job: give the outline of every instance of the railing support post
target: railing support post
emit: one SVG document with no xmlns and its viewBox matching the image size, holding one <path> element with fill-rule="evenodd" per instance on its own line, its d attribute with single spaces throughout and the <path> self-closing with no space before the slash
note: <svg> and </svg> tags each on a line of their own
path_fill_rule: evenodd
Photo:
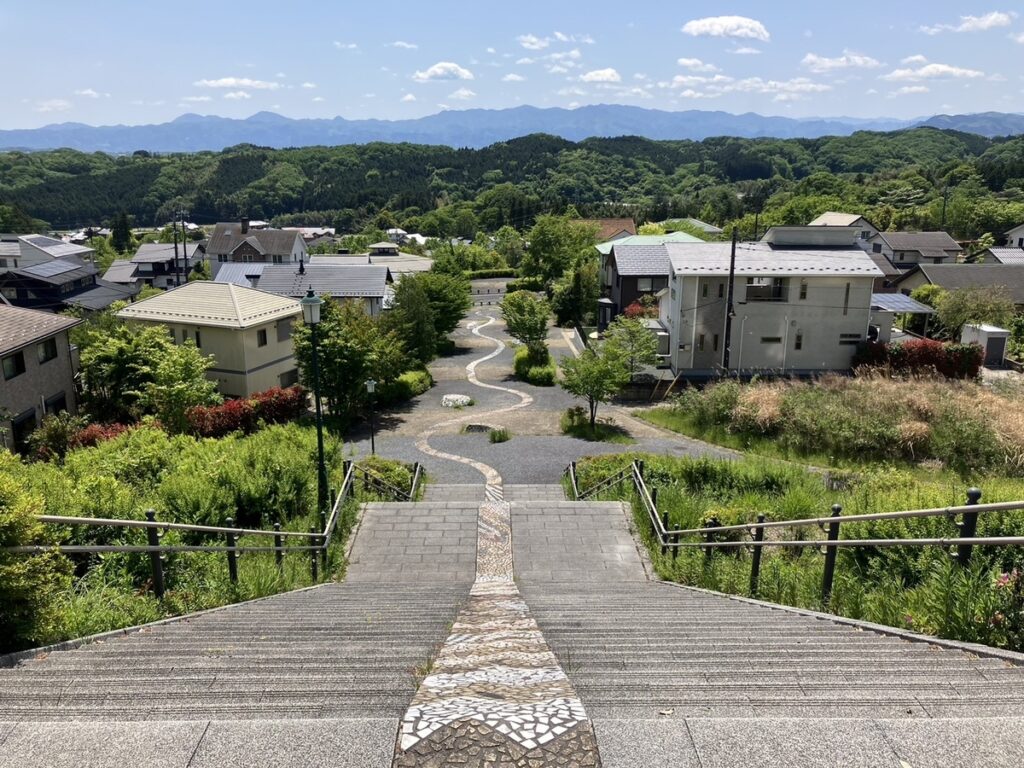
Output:
<svg viewBox="0 0 1024 768">
<path fill-rule="evenodd" d="M 349 471 L 351 463 L 349 460 L 343 460 L 343 478 L 347 478 Z M 352 490 L 350 485 L 348 488 L 343 488 L 346 492 L 346 494 L 350 494 Z M 354 477 L 353 480 L 354 483 Z"/>
<path fill-rule="evenodd" d="M 644 473 L 644 461 L 639 459 L 636 463 L 638 474 L 641 479 L 643 479 Z"/>
<path fill-rule="evenodd" d="M 226 538 L 229 579 L 232 584 L 237 584 L 238 580 L 237 558 L 236 545 L 236 534 L 232 531 L 225 534 Z M 230 528 L 234 526 L 234 520 L 228 517 L 225 522 L 226 527 Z"/>
<path fill-rule="evenodd" d="M 159 551 L 151 551 L 150 558 L 152 571 L 153 587 L 153 591 L 158 599 L 162 599 L 165 592 L 163 565 Z M 147 529 L 147 539 L 149 547 L 155 547 L 159 546 L 159 534 L 157 528 L 151 527 Z M 145 511 L 146 520 L 150 522 L 155 522 L 155 511 L 151 509 Z"/>
<path fill-rule="evenodd" d="M 766 518 L 765 514 L 759 514 L 757 518 L 758 526 L 754 531 L 754 539 L 755 545 L 753 550 L 749 589 L 751 597 L 756 597 L 758 593 L 759 583 L 759 575 L 760 571 L 763 547 L 758 544 L 764 540 L 764 528 L 759 525 L 764 523 Z"/>
<path fill-rule="evenodd" d="M 704 546 L 705 563 L 705 567 L 709 567 L 712 563 L 715 547 L 713 546 Z M 721 523 L 717 518 L 713 517 L 704 525 L 707 529 L 721 527 Z M 714 541 L 714 536 L 713 531 L 707 531 L 704 535 L 705 541 L 710 544 Z"/>
<path fill-rule="evenodd" d="M 962 517 L 962 521 L 958 525 L 961 538 L 974 538 L 977 528 L 978 512 L 965 512 Z M 962 544 L 958 546 L 957 559 L 961 566 L 968 567 L 974 545 L 968 544 Z M 982 490 L 972 487 L 967 492 L 967 505 L 973 506 L 978 504 L 982 495 Z"/>
<path fill-rule="evenodd" d="M 570 484 L 574 496 L 573 501 L 579 501 L 579 492 L 576 473 L 577 464 L 574 460 L 570 464 Z"/>
<path fill-rule="evenodd" d="M 318 580 L 318 568 L 317 549 L 310 549 L 310 569 L 312 581 L 315 584 Z M 310 532 L 309 543 L 311 547 L 316 547 L 317 545 L 316 527 L 311 527 Z"/>
<path fill-rule="evenodd" d="M 821 597 L 823 609 L 827 610 L 830 602 L 834 579 L 835 566 L 838 548 L 827 544 L 826 548 Z M 838 541 L 840 525 L 839 521 L 829 522 L 827 537 L 828 542 Z M 840 505 L 836 504 L 831 507 L 831 518 L 837 518 L 841 515 L 842 509 Z"/>
<path fill-rule="evenodd" d="M 283 538 L 280 534 L 281 528 L 281 523 L 275 523 L 273 527 L 275 532 L 274 538 L 275 562 L 277 568 L 279 572 L 283 572 Z"/>
</svg>

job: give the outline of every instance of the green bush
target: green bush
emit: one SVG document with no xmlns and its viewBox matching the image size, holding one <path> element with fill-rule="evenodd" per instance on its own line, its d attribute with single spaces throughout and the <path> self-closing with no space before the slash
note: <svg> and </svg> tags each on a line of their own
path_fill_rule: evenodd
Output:
<svg viewBox="0 0 1024 768">
<path fill-rule="evenodd" d="M 485 269 L 466 271 L 462 273 L 464 277 L 471 280 L 476 279 L 503 278 L 510 277 L 515 277 L 518 273 L 516 269 L 510 268 L 495 268 L 493 269 Z"/>
<path fill-rule="evenodd" d="M 414 369 L 401 374 L 397 379 L 381 386 L 377 392 L 377 404 L 387 406 L 405 402 L 428 391 L 434 384 L 431 374 L 425 369 Z"/>
<path fill-rule="evenodd" d="M 497 428 L 489 430 L 489 442 L 494 444 L 507 442 L 511 436 L 509 432 L 506 428 Z"/>
<path fill-rule="evenodd" d="M 522 290 L 533 292 L 540 292 L 545 290 L 546 284 L 543 278 L 539 276 L 530 276 L 507 282 L 505 289 L 506 293 L 511 293 Z"/>
<path fill-rule="evenodd" d="M 554 386 L 557 380 L 557 366 L 547 349 L 543 348 L 543 356 L 532 353 L 528 346 L 519 346 L 515 353 L 513 363 L 514 373 L 518 379 L 537 386 Z"/>
</svg>

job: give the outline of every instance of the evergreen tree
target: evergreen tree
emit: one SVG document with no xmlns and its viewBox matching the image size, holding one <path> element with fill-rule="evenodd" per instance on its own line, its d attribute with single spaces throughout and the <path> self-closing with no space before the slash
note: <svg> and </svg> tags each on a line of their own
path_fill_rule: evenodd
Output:
<svg viewBox="0 0 1024 768">
<path fill-rule="evenodd" d="M 113 225 L 110 240 L 110 244 L 118 253 L 123 254 L 127 252 L 131 247 L 132 243 L 132 237 L 130 224 L 127 213 L 123 211 L 116 217 Z"/>
</svg>

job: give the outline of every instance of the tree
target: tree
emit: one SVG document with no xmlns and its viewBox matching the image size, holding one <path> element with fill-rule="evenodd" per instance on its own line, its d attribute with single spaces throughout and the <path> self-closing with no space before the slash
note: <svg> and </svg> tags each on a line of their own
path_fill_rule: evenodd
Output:
<svg viewBox="0 0 1024 768">
<path fill-rule="evenodd" d="M 196 406 L 208 406 L 220 403 L 222 399 L 217 390 L 217 383 L 206 378 L 206 372 L 215 362 L 213 356 L 204 356 L 191 340 L 179 346 L 170 345 L 155 363 L 152 373 L 152 380 L 148 382 L 140 397 L 140 405 L 159 419 L 165 429 L 173 433 L 184 433 L 189 425 L 185 415 L 189 408 Z"/>
<path fill-rule="evenodd" d="M 591 431 L 595 428 L 598 405 L 609 401 L 629 382 L 630 374 L 627 362 L 617 348 L 606 343 L 596 349 L 588 348 L 578 357 L 565 360 L 562 364 L 563 379 L 561 385 L 566 391 L 587 401 L 589 410 L 589 419 Z"/>
<path fill-rule="evenodd" d="M 166 328 L 162 326 L 129 326 L 121 323 L 97 326 L 88 340 L 89 346 L 81 351 L 81 367 L 84 385 L 83 398 L 87 410 L 96 418 L 105 422 L 129 422 L 137 420 L 144 412 L 140 401 L 142 394 L 154 379 L 154 366 L 173 345 Z"/>
<path fill-rule="evenodd" d="M 975 324 L 984 323 L 1006 328 L 1010 324 L 1016 313 L 1016 308 L 1006 286 L 974 286 L 948 291 L 937 304 L 938 318 L 951 338 L 958 339 L 965 323 Z"/>
<path fill-rule="evenodd" d="M 209 263 L 205 258 L 196 262 L 193 268 L 187 277 L 188 282 L 196 281 L 211 280 L 212 278 L 211 268 Z"/>
<path fill-rule="evenodd" d="M 438 339 L 434 314 L 428 295 L 421 281 L 414 279 L 402 278 L 395 289 L 392 309 L 385 317 L 384 321 L 387 329 L 393 331 L 402 342 L 407 352 L 421 364 L 429 362 L 436 354 Z"/>
<path fill-rule="evenodd" d="M 611 324 L 605 334 L 605 344 L 620 353 L 625 362 L 631 381 L 643 368 L 657 363 L 658 341 L 654 333 L 649 330 L 641 320 L 619 316 Z"/>
<path fill-rule="evenodd" d="M 504 258 L 507 264 L 512 267 L 518 267 L 525 252 L 525 244 L 522 235 L 513 227 L 509 225 L 503 225 L 495 234 L 495 251 Z"/>
<path fill-rule="evenodd" d="M 516 291 L 507 295 L 500 305 L 508 334 L 528 347 L 532 359 L 539 360 L 546 358 L 545 343 L 547 336 L 550 307 L 547 301 L 539 298 L 527 291 Z"/>
<path fill-rule="evenodd" d="M 438 340 L 446 338 L 458 325 L 468 312 L 472 305 L 469 282 L 462 277 L 444 273 L 427 272 L 403 277 L 402 281 L 413 280 L 418 282 L 425 293 L 433 315 L 435 331 Z"/>
<path fill-rule="evenodd" d="M 522 264 L 524 274 L 531 276 L 541 276 L 548 282 L 552 282 L 561 277 L 580 257 L 588 255 L 596 243 L 597 227 L 563 216 L 545 215 L 538 218 L 528 237 L 529 246 Z"/>
<path fill-rule="evenodd" d="M 600 293 L 600 284 L 599 265 L 596 259 L 588 256 L 577 260 L 569 272 L 556 282 L 552 289 L 552 308 L 556 316 L 556 322 L 560 325 L 571 325 L 584 326 L 596 315 L 597 303 Z"/>
<path fill-rule="evenodd" d="M 121 254 L 125 253 L 132 247 L 132 237 L 131 228 L 127 213 L 122 211 L 116 218 L 113 224 L 110 239 L 110 243 L 114 250 Z"/>
</svg>

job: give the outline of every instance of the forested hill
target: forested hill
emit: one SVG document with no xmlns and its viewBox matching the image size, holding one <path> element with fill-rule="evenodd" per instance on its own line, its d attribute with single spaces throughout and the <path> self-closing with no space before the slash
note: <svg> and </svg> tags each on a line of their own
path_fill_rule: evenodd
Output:
<svg viewBox="0 0 1024 768">
<path fill-rule="evenodd" d="M 244 144 L 219 152 L 155 156 L 142 152 L 125 157 L 68 150 L 0 153 L 0 204 L 10 204 L 56 228 L 104 222 L 124 210 L 141 226 L 165 222 L 180 206 L 197 222 L 206 223 L 247 215 L 286 224 L 332 224 L 346 231 L 363 226 L 385 209 L 408 229 L 445 235 L 456 212 L 469 211 L 460 229 L 526 226 L 538 212 L 563 210 L 570 204 L 586 215 L 625 213 L 640 219 L 692 215 L 721 224 L 760 210 L 767 218 L 789 205 L 783 219 L 801 219 L 821 206 L 873 210 L 883 227 L 931 211 L 948 186 L 954 208 L 959 196 L 1004 206 L 1024 199 L 1024 137 L 1002 140 L 925 127 L 889 133 L 858 132 L 850 136 L 813 139 L 760 139 L 714 138 L 701 141 L 655 141 L 633 137 L 573 141 L 537 134 L 475 150 L 411 144 L 373 144 L 274 150 Z M 973 236 L 980 223 L 964 224 L 963 236 Z"/>
</svg>

